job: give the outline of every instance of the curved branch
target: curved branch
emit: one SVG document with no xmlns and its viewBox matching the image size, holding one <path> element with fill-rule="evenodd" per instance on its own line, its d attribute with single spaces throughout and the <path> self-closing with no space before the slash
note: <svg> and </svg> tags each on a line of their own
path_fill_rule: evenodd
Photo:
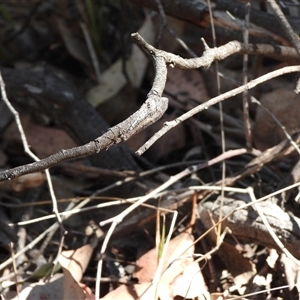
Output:
<svg viewBox="0 0 300 300">
<path fill-rule="evenodd" d="M 207 68 L 214 60 L 221 60 L 235 53 L 243 53 L 243 51 L 257 51 L 259 48 L 249 45 L 247 47 L 236 41 L 230 42 L 217 48 L 209 48 L 203 39 L 205 50 L 202 57 L 189 59 L 185 59 L 178 56 L 155 48 L 147 43 L 138 33 L 134 33 L 132 37 L 143 50 L 150 54 L 153 60 L 155 68 L 155 78 L 151 89 L 145 102 L 138 111 L 122 122 L 113 127 L 101 136 L 90 142 L 82 146 L 76 147 L 71 149 L 63 150 L 40 161 L 11 169 L 0 173 L 0 181 L 8 180 L 23 175 L 37 171 L 44 170 L 66 160 L 90 155 L 98 153 L 103 149 L 107 149 L 111 146 L 127 140 L 133 135 L 152 124 L 162 117 L 168 106 L 168 99 L 161 96 L 165 87 L 167 76 L 167 66 L 176 67 L 184 69 Z M 263 76 L 252 81 L 247 84 L 226 93 L 210 100 L 203 104 L 196 107 L 179 118 L 171 122 L 166 123 L 164 127 L 141 148 L 136 153 L 140 155 L 156 140 L 163 134 L 173 127 L 195 114 L 217 103 L 246 90 L 250 89 L 263 82 L 280 75 L 292 72 L 300 72 L 300 66 L 287 67 Z"/>
</svg>

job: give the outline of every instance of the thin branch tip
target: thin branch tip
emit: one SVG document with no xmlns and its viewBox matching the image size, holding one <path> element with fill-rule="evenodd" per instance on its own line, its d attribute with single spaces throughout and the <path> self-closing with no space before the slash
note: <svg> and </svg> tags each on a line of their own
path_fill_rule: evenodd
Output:
<svg viewBox="0 0 300 300">
<path fill-rule="evenodd" d="M 201 38 L 201 40 L 204 46 L 205 50 L 209 50 L 210 48 L 207 44 L 204 38 Z"/>
</svg>

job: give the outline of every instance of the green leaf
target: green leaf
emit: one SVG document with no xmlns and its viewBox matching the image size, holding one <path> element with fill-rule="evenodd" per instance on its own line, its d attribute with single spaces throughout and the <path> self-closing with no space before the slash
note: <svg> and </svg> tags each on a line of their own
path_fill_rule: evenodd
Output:
<svg viewBox="0 0 300 300">
<path fill-rule="evenodd" d="M 25 280 L 25 281 L 30 282 L 36 282 L 43 278 L 47 277 L 50 273 L 52 270 L 52 274 L 54 274 L 58 272 L 61 268 L 60 264 L 58 263 L 54 266 L 53 267 L 53 263 L 47 263 L 37 268 L 30 277 Z"/>
</svg>

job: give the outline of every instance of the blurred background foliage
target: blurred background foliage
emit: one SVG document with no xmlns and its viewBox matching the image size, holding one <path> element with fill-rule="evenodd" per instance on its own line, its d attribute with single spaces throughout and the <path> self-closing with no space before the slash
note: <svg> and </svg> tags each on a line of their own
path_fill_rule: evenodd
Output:
<svg viewBox="0 0 300 300">
<path fill-rule="evenodd" d="M 87 30 L 88 34 L 99 62 L 102 72 L 116 60 L 121 57 L 125 59 L 129 54 L 131 49 L 130 34 L 138 29 L 142 24 L 144 15 L 141 9 L 124 1 L 114 0 L 100 0 L 52 1 L 20 1 L 8 1 L 0 3 L 0 64 L 11 67 L 16 66 L 28 67 L 45 61 L 70 73 L 81 78 L 88 75 L 95 80 L 89 52 L 83 30 L 83 25 Z"/>
</svg>

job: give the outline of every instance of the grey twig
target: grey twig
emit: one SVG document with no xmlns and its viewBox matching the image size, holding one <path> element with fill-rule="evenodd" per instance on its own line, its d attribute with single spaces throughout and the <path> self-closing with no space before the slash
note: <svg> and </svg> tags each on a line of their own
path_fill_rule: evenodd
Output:
<svg viewBox="0 0 300 300">
<path fill-rule="evenodd" d="M 134 33 L 131 38 L 147 53 L 152 57 L 156 73 L 152 87 L 145 102 L 141 108 L 124 121 L 109 129 L 106 133 L 84 145 L 70 149 L 60 151 L 42 160 L 1 172 L 0 173 L 0 181 L 9 180 L 23 175 L 50 168 L 57 164 L 67 160 L 92 155 L 106 149 L 115 144 L 125 141 L 135 134 L 157 121 L 164 113 L 168 106 L 168 98 L 161 97 L 166 83 L 167 75 L 167 66 L 184 69 L 207 68 L 215 61 L 222 60 L 235 53 L 262 54 L 275 55 L 277 50 L 273 47 L 268 45 L 245 45 L 237 41 L 233 41 L 216 48 L 209 48 L 203 39 L 205 46 L 205 50 L 202 57 L 186 59 L 174 54 L 159 50 L 148 44 L 138 33 Z M 253 87 L 260 83 L 280 75 L 291 72 L 299 72 L 300 66 L 294 66 L 288 67 L 266 75 L 252 81 L 248 84 L 233 90 L 210 100 L 208 102 L 193 109 L 171 123 L 170 122 L 153 138 L 138 150 L 137 154 L 141 155 L 163 134 L 180 122 L 208 107 Z M 296 58 L 295 54 L 287 47 L 281 47 L 283 54 L 289 53 L 290 57 Z"/>
<path fill-rule="evenodd" d="M 280 7 L 276 2 L 275 0 L 267 0 L 267 1 L 270 5 L 276 17 L 280 23 L 288 37 L 292 44 L 295 48 L 299 55 L 300 57 L 300 43 L 294 31 L 280 8 Z"/>
<path fill-rule="evenodd" d="M 251 149 L 252 147 L 252 141 L 251 126 L 249 114 L 249 98 L 248 91 L 243 92 L 243 107 L 244 125 L 246 141 L 246 144 L 247 148 Z M 246 7 L 245 25 L 243 31 L 243 37 L 245 45 L 249 45 L 249 34 L 250 12 L 250 8 L 251 4 L 247 2 Z M 248 80 L 248 54 L 244 54 L 243 57 L 243 84 L 247 84 Z"/>
<path fill-rule="evenodd" d="M 225 93 L 216 97 L 211 99 L 203 104 L 199 105 L 172 121 L 165 123 L 163 127 L 142 146 L 135 152 L 139 155 L 144 153 L 148 149 L 163 135 L 167 132 L 172 128 L 176 126 L 180 123 L 184 121 L 198 113 L 219 102 L 234 96 L 241 93 L 245 91 L 253 88 L 257 85 L 276 77 L 280 76 L 284 74 L 295 72 L 300 72 L 300 66 L 293 66 L 289 67 L 285 67 L 281 69 L 274 71 L 253 80 L 246 84 Z"/>
<path fill-rule="evenodd" d="M 8 170 L 0 173 L 0 181 L 8 180 L 30 173 L 47 169 L 63 161 L 71 159 L 90 155 L 98 153 L 102 150 L 106 149 L 115 144 L 125 141 L 135 134 L 152 124 L 162 117 L 168 106 L 168 99 L 161 96 L 165 85 L 167 73 L 163 58 L 153 52 L 152 53 L 157 71 L 152 88 L 149 93 L 147 99 L 141 108 L 124 121 L 111 128 L 104 134 L 93 141 L 81 146 L 65 150 L 64 149 L 42 160 Z M 160 65 L 164 67 L 157 67 Z"/>
<path fill-rule="evenodd" d="M 21 138 L 25 153 L 27 153 L 31 158 L 35 160 L 35 163 L 39 163 L 40 159 L 30 150 L 24 130 L 18 113 L 11 104 L 7 97 L 5 88 L 5 84 L 3 80 L 1 72 L 0 73 L 0 83 L 2 98 L 5 103 L 8 107 L 12 114 L 14 115 L 15 119 Z M 62 223 L 61 217 L 60 217 L 58 209 L 56 196 L 53 187 L 52 181 L 49 170 L 48 168 L 44 168 L 46 176 L 50 194 L 52 202 L 53 212 L 56 216 L 61 232 L 60 247 L 57 255 L 59 255 L 61 251 L 63 244 L 66 231 Z"/>
</svg>

